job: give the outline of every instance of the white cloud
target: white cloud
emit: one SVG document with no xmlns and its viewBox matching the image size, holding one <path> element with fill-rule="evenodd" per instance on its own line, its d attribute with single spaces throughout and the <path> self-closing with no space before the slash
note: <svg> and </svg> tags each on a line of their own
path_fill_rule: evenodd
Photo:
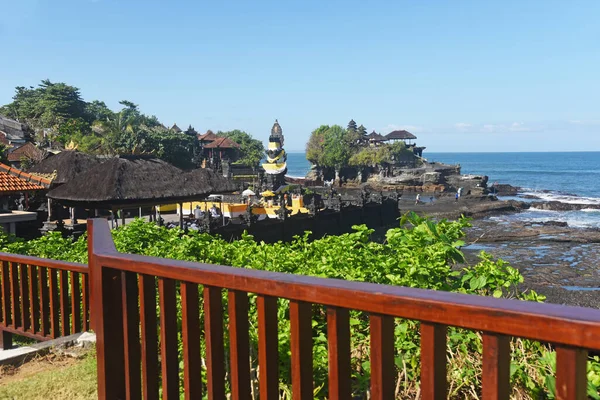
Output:
<svg viewBox="0 0 600 400">
<path fill-rule="evenodd" d="M 600 125 L 600 120 L 570 120 L 569 123 L 575 125 L 582 125 L 586 126 L 593 125 Z"/>
<path fill-rule="evenodd" d="M 498 131 L 502 129 L 502 125 L 488 124 L 484 124 L 482 128 L 482 132 L 493 133 Z"/>
<path fill-rule="evenodd" d="M 459 123 L 454 124 L 454 127 L 460 131 L 465 131 L 472 127 L 472 124 L 463 122 L 459 122 Z"/>
<path fill-rule="evenodd" d="M 532 128 L 527 126 L 523 123 L 517 122 L 513 122 L 509 128 L 510 131 L 513 132 L 529 132 L 533 130 Z"/>
</svg>

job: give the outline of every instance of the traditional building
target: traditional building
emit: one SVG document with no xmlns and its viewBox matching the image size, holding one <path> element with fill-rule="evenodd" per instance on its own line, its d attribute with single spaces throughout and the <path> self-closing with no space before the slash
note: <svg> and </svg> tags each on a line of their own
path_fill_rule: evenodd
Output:
<svg viewBox="0 0 600 400">
<path fill-rule="evenodd" d="M 21 145 L 26 143 L 30 136 L 30 132 L 28 126 L 17 121 L 0 116 L 0 142 L 10 146 L 16 146 Z"/>
<path fill-rule="evenodd" d="M 31 165 L 41 162 L 46 156 L 48 154 L 38 148 L 31 142 L 27 142 L 19 147 L 14 148 L 8 153 L 7 158 L 11 166 L 15 168 L 21 168 L 28 169 L 21 165 L 24 162 L 29 165 Z"/>
<path fill-rule="evenodd" d="M 372 145 L 376 145 L 382 142 L 386 141 L 386 138 L 383 136 L 374 131 L 370 134 L 365 136 L 365 138 L 371 146 Z"/>
<path fill-rule="evenodd" d="M 275 191 L 281 186 L 285 184 L 285 175 L 287 172 L 287 156 L 283 148 L 284 144 L 284 138 L 281 127 L 277 120 L 276 120 L 271 130 L 267 151 L 267 162 L 262 165 L 266 175 L 266 181 L 267 189 Z"/>
<path fill-rule="evenodd" d="M 422 157 L 423 150 L 427 147 L 418 147 L 411 141 L 417 139 L 417 137 L 411 133 L 405 130 L 397 130 L 392 132 L 391 132 L 385 136 L 385 140 L 395 142 L 399 141 L 403 141 L 406 145 L 407 149 L 412 150 L 416 156 Z"/>
<path fill-rule="evenodd" d="M 17 233 L 16 225 L 20 223 L 32 222 L 37 220 L 37 213 L 29 211 L 29 195 L 35 192 L 47 190 L 50 186 L 51 181 L 43 177 L 33 175 L 0 163 L 0 225 L 5 231 L 13 234 Z"/>
</svg>

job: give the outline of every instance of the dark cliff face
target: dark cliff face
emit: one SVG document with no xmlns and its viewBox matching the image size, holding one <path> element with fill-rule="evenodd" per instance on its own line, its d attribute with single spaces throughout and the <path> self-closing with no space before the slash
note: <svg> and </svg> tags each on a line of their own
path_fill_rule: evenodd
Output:
<svg viewBox="0 0 600 400">
<path fill-rule="evenodd" d="M 488 177 L 484 175 L 461 175 L 459 166 L 425 162 L 417 167 L 403 167 L 396 165 L 368 167 L 345 167 L 341 169 L 342 182 L 348 185 L 370 184 L 376 187 L 394 187 L 399 190 L 431 192 L 455 192 L 462 188 L 462 194 L 487 194 Z M 307 180 L 330 180 L 334 177 L 333 172 L 325 168 L 313 167 L 307 176 Z"/>
</svg>

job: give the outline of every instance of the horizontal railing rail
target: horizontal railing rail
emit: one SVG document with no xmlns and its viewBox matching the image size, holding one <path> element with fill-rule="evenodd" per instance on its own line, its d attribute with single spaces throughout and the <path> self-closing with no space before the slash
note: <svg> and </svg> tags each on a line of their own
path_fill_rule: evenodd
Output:
<svg viewBox="0 0 600 400">
<path fill-rule="evenodd" d="M 249 399 L 250 379 L 248 356 L 248 294 L 257 295 L 259 387 L 261 399 L 279 399 L 277 298 L 290 300 L 292 392 L 294 399 L 308 399 L 313 397 L 312 354 L 312 305 L 326 306 L 329 361 L 329 399 L 351 399 L 350 338 L 349 309 L 369 313 L 370 336 L 371 399 L 389 399 L 394 397 L 394 317 L 420 321 L 421 355 L 421 399 L 445 399 L 447 395 L 446 347 L 448 326 L 483 332 L 482 398 L 507 399 L 510 393 L 510 337 L 516 337 L 551 343 L 557 351 L 556 393 L 558 399 L 585 399 L 587 350 L 600 350 L 600 310 L 375 284 L 345 281 L 163 259 L 119 253 L 115 250 L 106 222 L 89 221 L 89 256 L 94 290 L 93 309 L 96 323 L 100 398 L 136 398 L 141 386 L 145 398 L 158 398 L 158 381 L 166 398 L 179 397 L 179 368 L 177 336 L 181 334 L 183 345 L 183 382 L 186 398 L 198 398 L 200 394 L 200 299 L 204 313 L 203 337 L 206 348 L 207 391 L 210 398 L 225 398 L 224 314 L 221 291 L 227 290 L 231 394 L 233 399 Z M 177 285 L 178 281 L 181 300 L 181 333 L 177 324 Z"/>
<path fill-rule="evenodd" d="M 89 287 L 88 266 L 84 264 L 60 261 L 0 252 L 0 348 L 7 349 L 11 347 L 14 334 L 42 341 L 85 331 L 89 329 Z"/>
</svg>

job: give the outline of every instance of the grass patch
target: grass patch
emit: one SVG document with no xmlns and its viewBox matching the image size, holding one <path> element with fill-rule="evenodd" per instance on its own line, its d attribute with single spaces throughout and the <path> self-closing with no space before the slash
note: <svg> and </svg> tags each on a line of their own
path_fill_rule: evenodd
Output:
<svg viewBox="0 0 600 400">
<path fill-rule="evenodd" d="M 88 350 L 77 358 L 53 353 L 30 361 L 19 367 L 0 367 L 0 399 L 5 400 L 36 399 L 45 400 L 51 399 L 76 400 L 97 399 L 96 361 L 95 350 Z"/>
</svg>

